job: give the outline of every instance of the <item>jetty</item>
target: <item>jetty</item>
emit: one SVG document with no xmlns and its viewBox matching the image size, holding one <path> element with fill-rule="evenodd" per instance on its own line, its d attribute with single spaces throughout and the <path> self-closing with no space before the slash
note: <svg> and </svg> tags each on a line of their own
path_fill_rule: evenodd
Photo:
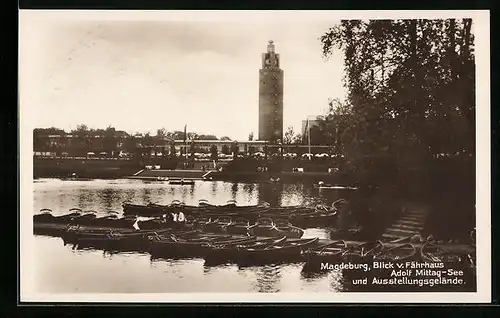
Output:
<svg viewBox="0 0 500 318">
<path fill-rule="evenodd" d="M 129 179 L 148 180 L 154 181 L 171 180 L 178 180 L 182 179 L 187 180 L 205 180 L 213 171 L 193 170 L 177 170 L 155 169 L 142 169 L 134 174 L 125 178 Z"/>
<path fill-rule="evenodd" d="M 429 213 L 427 208 L 424 208 L 413 205 L 405 206 L 404 210 L 400 217 L 390 226 L 386 229 L 382 236 L 383 239 L 390 240 L 394 240 L 413 235 L 418 235 L 424 229 L 424 225 Z"/>
</svg>

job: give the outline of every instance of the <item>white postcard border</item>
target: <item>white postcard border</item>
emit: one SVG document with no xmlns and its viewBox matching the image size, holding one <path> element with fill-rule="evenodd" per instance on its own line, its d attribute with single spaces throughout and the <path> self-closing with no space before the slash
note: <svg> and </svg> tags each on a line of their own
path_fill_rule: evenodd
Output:
<svg viewBox="0 0 500 318">
<path fill-rule="evenodd" d="M 331 303 L 339 302 L 344 303 L 487 303 L 491 301 L 491 243 L 490 132 L 490 58 L 489 11 L 484 10 L 456 11 L 238 11 L 234 12 L 220 11 L 78 11 L 62 10 L 58 11 L 20 10 L 19 19 L 20 34 L 19 47 L 19 81 L 20 163 L 19 195 L 20 199 L 19 231 L 20 257 L 20 281 L 19 292 L 21 302 L 146 302 L 203 302 L 257 302 L 268 303 L 291 302 Z M 22 40 L 39 19 L 102 20 L 168 20 L 175 21 L 198 20 L 224 20 L 228 21 L 279 19 L 327 19 L 333 21 L 343 19 L 356 19 L 451 18 L 471 17 L 474 25 L 476 64 L 476 213 L 477 237 L 477 292 L 471 293 L 467 292 L 443 293 L 439 292 L 417 293 L 281 293 L 273 294 L 251 293 L 177 293 L 155 294 L 43 294 L 36 292 L 34 284 L 35 267 L 32 242 L 33 186 L 32 132 L 35 127 L 32 109 L 36 107 L 36 96 L 30 96 L 23 92 L 23 86 L 29 83 L 32 72 L 37 66 L 30 64 L 29 54 L 33 54 L 33 48 L 26 47 Z"/>
</svg>

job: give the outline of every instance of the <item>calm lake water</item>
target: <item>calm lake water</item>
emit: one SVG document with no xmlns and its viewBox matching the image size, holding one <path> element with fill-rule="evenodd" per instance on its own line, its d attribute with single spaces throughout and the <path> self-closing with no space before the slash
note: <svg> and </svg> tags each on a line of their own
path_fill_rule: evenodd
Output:
<svg viewBox="0 0 500 318">
<path fill-rule="evenodd" d="M 235 265 L 206 266 L 203 259 L 163 260 L 151 259 L 150 254 L 128 253 L 110 254 L 101 250 L 73 250 L 71 246 L 64 246 L 62 239 L 50 237 L 36 236 L 34 264 L 37 290 L 44 293 L 132 293 L 207 292 L 337 292 L 345 290 L 349 286 L 343 283 L 342 272 L 334 270 L 320 276 L 303 273 L 303 263 L 247 267 Z M 179 200 L 189 204 L 196 205 L 200 199 L 205 199 L 214 204 L 223 204 L 230 200 L 236 200 L 239 205 L 253 205 L 263 201 L 275 205 L 288 205 L 325 203 L 330 204 L 338 198 L 348 198 L 349 192 L 345 190 L 318 190 L 310 185 L 296 184 L 248 184 L 220 182 L 197 182 L 191 186 L 170 185 L 163 182 L 148 182 L 136 180 L 112 180 L 66 181 L 55 179 L 39 179 L 34 181 L 34 214 L 43 208 L 51 209 L 57 215 L 68 213 L 69 209 L 77 207 L 83 210 L 94 210 L 104 215 L 110 211 L 122 212 L 121 204 L 125 201 L 141 204 L 153 203 L 168 204 L 175 200 Z M 306 229 L 304 237 L 329 238 L 329 229 Z"/>
</svg>

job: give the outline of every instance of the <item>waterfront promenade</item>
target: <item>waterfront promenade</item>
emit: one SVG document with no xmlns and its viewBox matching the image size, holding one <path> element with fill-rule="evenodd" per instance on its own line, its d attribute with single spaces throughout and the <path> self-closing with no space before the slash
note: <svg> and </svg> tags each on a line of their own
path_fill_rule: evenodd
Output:
<svg viewBox="0 0 500 318">
<path fill-rule="evenodd" d="M 189 180 L 215 180 L 230 181 L 234 180 L 257 181 L 301 181 L 305 180 L 317 182 L 320 181 L 339 181 L 333 173 L 319 172 L 294 172 L 290 171 L 272 172 L 235 172 L 227 173 L 214 170 L 188 170 L 146 169 L 141 169 L 134 174 L 126 177 L 127 179 L 150 180 L 184 179 Z"/>
</svg>

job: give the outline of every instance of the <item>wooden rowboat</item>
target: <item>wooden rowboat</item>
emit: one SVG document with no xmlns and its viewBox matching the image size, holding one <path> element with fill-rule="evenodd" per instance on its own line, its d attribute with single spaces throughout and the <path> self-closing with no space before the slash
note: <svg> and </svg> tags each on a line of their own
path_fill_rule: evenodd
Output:
<svg viewBox="0 0 500 318">
<path fill-rule="evenodd" d="M 219 218 L 218 218 L 212 222 L 205 223 L 203 226 L 203 230 L 207 232 L 216 233 L 227 233 L 227 227 L 231 225 L 233 223 L 230 217 L 224 216 Z"/>
<path fill-rule="evenodd" d="M 308 239 L 287 240 L 277 243 L 265 246 L 261 246 L 247 247 L 240 249 L 240 261 L 247 263 L 278 262 L 285 261 L 292 261 L 300 259 L 301 252 L 306 249 L 317 244 L 319 237 Z"/>
<path fill-rule="evenodd" d="M 172 230 L 166 230 L 153 232 L 149 231 L 140 231 L 132 232 L 114 231 L 112 230 L 107 233 L 91 232 L 77 232 L 73 239 L 74 244 L 81 248 L 82 247 L 90 247 L 115 251 L 139 251 L 144 252 L 148 251 L 150 240 L 158 235 L 166 235 L 167 233 L 171 234 Z M 193 231 L 181 232 L 175 234 L 179 236 L 191 234 Z"/>
<path fill-rule="evenodd" d="M 188 256 L 198 256 L 201 254 L 206 243 L 227 240 L 232 237 L 229 235 L 212 235 L 204 233 L 198 233 L 196 236 L 181 238 L 177 236 L 154 238 L 150 240 L 149 252 L 153 257 L 174 255 L 179 256 L 179 255 Z"/>
<path fill-rule="evenodd" d="M 376 261 L 382 261 L 395 262 L 404 261 L 415 258 L 417 254 L 417 249 L 413 244 L 409 243 L 399 245 L 389 248 L 385 248 L 381 250 L 376 254 L 374 255 L 373 260 Z"/>
<path fill-rule="evenodd" d="M 247 248 L 255 248 L 264 247 L 280 243 L 286 240 L 286 237 L 279 238 L 273 238 L 257 239 L 253 241 L 244 242 L 228 243 L 221 244 L 217 242 L 211 242 L 205 246 L 208 248 L 205 250 L 204 256 L 205 260 L 205 264 L 210 265 L 217 265 L 223 263 L 231 262 L 235 262 L 241 257 L 242 251 Z"/>
<path fill-rule="evenodd" d="M 347 250 L 348 246 L 346 242 L 342 240 L 338 240 L 327 244 L 312 248 L 302 251 L 301 255 L 306 261 L 308 263 L 312 265 L 316 265 L 320 263 L 325 262 L 332 264 L 341 261 L 344 254 Z"/>
<path fill-rule="evenodd" d="M 470 254 L 466 253 L 453 253 L 449 251 L 444 248 L 434 244 L 430 242 L 423 244 L 419 252 L 419 257 L 421 261 L 431 263 L 444 263 L 448 265 L 460 267 L 470 269 L 474 267 L 472 262 L 473 258 Z"/>
<path fill-rule="evenodd" d="M 338 217 L 337 212 L 315 212 L 317 213 L 298 214 L 294 214 L 290 216 L 290 222 L 295 225 L 299 225 L 303 227 L 325 227 L 333 224 L 337 221 Z"/>
<path fill-rule="evenodd" d="M 33 216 L 33 222 L 36 223 L 44 223 L 63 224 L 67 224 L 73 219 L 82 215 L 82 210 L 77 208 L 73 208 L 71 209 L 70 209 L 68 214 L 61 215 L 59 216 L 55 216 L 52 214 L 52 210 L 48 209 L 41 209 L 40 211 L 41 213 Z"/>
<path fill-rule="evenodd" d="M 384 244 L 380 241 L 376 241 L 372 242 L 368 242 L 359 244 L 348 248 L 342 256 L 344 261 L 358 262 L 362 262 L 369 261 L 373 260 L 374 256 L 384 249 Z"/>
<path fill-rule="evenodd" d="M 247 235 L 249 230 L 253 228 L 256 224 L 250 224 L 249 220 L 245 218 L 237 218 L 234 222 L 226 226 L 226 232 L 230 234 L 234 234 Z"/>
<path fill-rule="evenodd" d="M 304 230 L 293 225 L 287 220 L 283 219 L 278 219 L 274 221 L 275 227 L 284 234 L 288 238 L 300 238 L 304 235 Z"/>
<path fill-rule="evenodd" d="M 151 203 L 147 205 L 132 204 L 132 203 L 127 202 L 122 203 L 123 211 L 124 215 L 141 216 L 147 217 L 152 216 L 157 216 L 162 215 L 168 212 L 169 206 L 160 205 Z"/>
<path fill-rule="evenodd" d="M 285 236 L 289 238 L 300 238 L 303 234 L 303 230 L 290 224 L 287 220 L 278 220 L 278 225 L 270 218 L 259 218 L 254 225 L 248 232 L 252 235 L 267 237 L 281 237 Z"/>
</svg>

